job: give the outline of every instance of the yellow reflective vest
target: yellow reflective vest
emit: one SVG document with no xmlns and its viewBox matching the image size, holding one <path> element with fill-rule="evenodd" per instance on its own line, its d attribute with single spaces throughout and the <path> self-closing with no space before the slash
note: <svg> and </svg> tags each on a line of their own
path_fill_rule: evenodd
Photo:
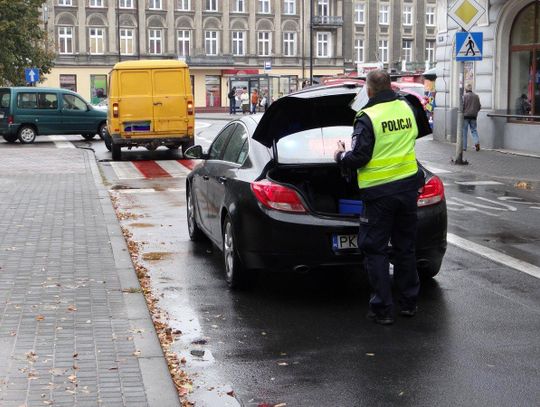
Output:
<svg viewBox="0 0 540 407">
<path fill-rule="evenodd" d="M 412 176 L 417 173 L 418 169 L 414 147 L 418 133 L 418 129 L 413 111 L 406 101 L 398 99 L 390 102 L 379 103 L 358 112 L 356 119 L 365 113 L 370 119 L 373 126 L 375 141 L 374 148 L 371 160 L 363 167 L 357 170 L 357 178 L 358 184 L 361 189 L 384 184 Z"/>
</svg>

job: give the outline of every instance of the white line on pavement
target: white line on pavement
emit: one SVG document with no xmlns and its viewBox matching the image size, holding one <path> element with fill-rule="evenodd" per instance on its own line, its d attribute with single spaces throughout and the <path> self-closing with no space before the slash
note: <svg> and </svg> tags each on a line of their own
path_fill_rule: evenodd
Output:
<svg viewBox="0 0 540 407">
<path fill-rule="evenodd" d="M 190 171 L 186 167 L 174 160 L 156 160 L 155 162 L 173 177 L 177 177 L 186 176 Z"/>
<path fill-rule="evenodd" d="M 121 162 L 111 161 L 110 163 L 118 178 L 121 179 L 143 179 L 144 177 L 133 165 L 131 162 Z"/>
<path fill-rule="evenodd" d="M 116 190 L 109 190 L 114 193 L 128 194 L 147 193 L 152 193 L 157 191 L 154 189 L 120 189 Z"/>
<path fill-rule="evenodd" d="M 457 181 L 454 183 L 461 185 L 472 186 L 476 186 L 495 185 L 503 185 L 503 183 L 495 181 Z"/>
<path fill-rule="evenodd" d="M 57 148 L 75 148 L 75 147 L 72 142 L 68 141 L 69 140 L 65 137 L 63 136 L 59 136 L 51 135 L 47 137 L 54 142 L 54 143 Z"/>
<path fill-rule="evenodd" d="M 448 232 L 447 237 L 448 242 L 466 251 L 476 254 L 500 264 L 514 269 L 540 279 L 540 267 L 539 267 L 504 254 L 500 252 L 478 244 Z"/>
<path fill-rule="evenodd" d="M 427 169 L 433 173 L 438 174 L 452 173 L 451 172 L 451 171 L 446 170 L 434 167 L 430 165 L 424 165 Z"/>
</svg>

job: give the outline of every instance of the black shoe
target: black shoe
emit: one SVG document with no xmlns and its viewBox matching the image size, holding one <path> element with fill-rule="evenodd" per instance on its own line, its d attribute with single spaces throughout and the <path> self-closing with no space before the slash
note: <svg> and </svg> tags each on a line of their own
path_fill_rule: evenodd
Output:
<svg viewBox="0 0 540 407">
<path fill-rule="evenodd" d="M 370 310 L 367 315 L 367 318 L 373 321 L 378 324 L 383 325 L 391 325 L 394 323 L 394 319 L 390 316 L 387 316 L 379 315 L 374 312 Z"/>
<path fill-rule="evenodd" d="M 418 308 L 416 307 L 412 308 L 406 309 L 401 309 L 400 311 L 400 315 L 406 317 L 413 317 L 416 315 L 417 311 Z"/>
</svg>

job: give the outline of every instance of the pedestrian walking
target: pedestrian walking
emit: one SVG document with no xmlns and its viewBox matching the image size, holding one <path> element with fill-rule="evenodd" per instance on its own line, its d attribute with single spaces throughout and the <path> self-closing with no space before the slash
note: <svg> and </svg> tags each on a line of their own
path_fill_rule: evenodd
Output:
<svg viewBox="0 0 540 407">
<path fill-rule="evenodd" d="M 260 101 L 260 105 L 264 112 L 266 112 L 269 103 L 268 102 L 268 93 L 266 92 L 264 92 Z"/>
<path fill-rule="evenodd" d="M 253 89 L 251 96 L 251 109 L 250 113 L 252 114 L 256 113 L 258 104 L 259 102 L 259 95 L 257 89 Z"/>
<path fill-rule="evenodd" d="M 246 87 L 245 86 L 242 90 L 242 93 L 240 97 L 242 112 L 244 114 L 248 113 L 249 111 L 249 105 L 250 101 L 248 92 Z"/>
<path fill-rule="evenodd" d="M 232 115 L 236 114 L 236 87 L 232 87 L 232 88 L 228 94 L 229 104 L 230 110 L 230 114 Z"/>
<path fill-rule="evenodd" d="M 368 318 L 383 326 L 394 323 L 394 306 L 389 268 L 389 241 L 392 246 L 394 270 L 394 282 L 399 293 L 400 316 L 413 317 L 417 311 L 417 298 L 420 286 L 416 265 L 417 195 L 424 182 L 423 172 L 418 168 L 415 152 L 415 139 L 431 132 L 427 118 L 420 104 L 413 104 L 393 91 L 389 74 L 381 69 L 369 73 L 367 77 L 367 92 L 370 100 L 356 115 L 352 137 L 352 150 L 346 152 L 344 143 L 340 141 L 333 157 L 342 166 L 342 172 L 354 170 L 364 208 L 360 218 L 358 245 L 365 256 L 364 265 L 369 277 L 372 293 L 370 297 Z"/>
<path fill-rule="evenodd" d="M 465 94 L 463 98 L 463 112 L 464 116 L 463 131 L 463 150 L 467 151 L 467 137 L 468 129 L 470 126 L 472 136 L 476 151 L 480 151 L 480 144 L 477 129 L 477 115 L 481 108 L 480 101 L 478 95 L 473 92 L 471 84 L 467 84 L 465 88 Z"/>
</svg>

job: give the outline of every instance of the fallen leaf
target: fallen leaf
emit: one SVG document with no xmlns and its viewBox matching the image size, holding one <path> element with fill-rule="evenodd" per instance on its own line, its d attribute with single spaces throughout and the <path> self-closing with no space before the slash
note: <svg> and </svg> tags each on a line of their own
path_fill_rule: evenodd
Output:
<svg viewBox="0 0 540 407">
<path fill-rule="evenodd" d="M 133 352 L 133 355 L 136 356 L 140 356 L 141 352 L 140 350 L 135 350 L 137 351 Z"/>
<path fill-rule="evenodd" d="M 46 318 L 42 315 L 38 315 L 37 317 L 36 315 L 36 320 L 38 321 L 42 321 Z"/>
<path fill-rule="evenodd" d="M 70 375 L 69 377 L 68 375 L 68 380 L 72 383 L 76 383 L 77 381 L 77 376 L 75 375 Z"/>
<path fill-rule="evenodd" d="M 77 307 L 76 309 L 75 305 L 69 305 L 67 309 L 69 310 L 67 311 L 77 311 Z"/>
</svg>

